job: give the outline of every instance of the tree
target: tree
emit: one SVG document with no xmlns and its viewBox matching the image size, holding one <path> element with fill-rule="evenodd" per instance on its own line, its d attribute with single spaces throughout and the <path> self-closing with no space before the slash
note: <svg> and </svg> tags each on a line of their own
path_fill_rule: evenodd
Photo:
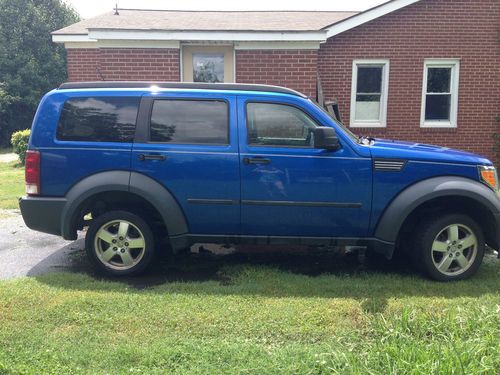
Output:
<svg viewBox="0 0 500 375">
<path fill-rule="evenodd" d="M 66 57 L 64 47 L 53 43 L 51 39 L 51 32 L 78 21 L 80 16 L 70 7 L 60 0 L 0 0 L 0 145 L 8 145 L 11 133 L 17 130 L 29 128 L 38 104 L 43 95 L 66 80 Z"/>
</svg>

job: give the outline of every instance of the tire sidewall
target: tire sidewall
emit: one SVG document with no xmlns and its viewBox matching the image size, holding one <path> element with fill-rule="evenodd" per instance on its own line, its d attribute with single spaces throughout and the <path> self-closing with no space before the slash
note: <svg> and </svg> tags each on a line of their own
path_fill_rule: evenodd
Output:
<svg viewBox="0 0 500 375">
<path fill-rule="evenodd" d="M 155 245 L 154 236 L 148 223 L 139 216 L 133 213 L 126 211 L 111 211 L 96 218 L 90 225 L 86 235 L 85 242 L 87 255 L 89 259 L 99 273 L 115 276 L 130 276 L 142 273 L 149 265 L 154 257 L 155 249 Z M 125 270 L 117 270 L 109 267 L 98 258 L 95 247 L 95 236 L 103 224 L 115 220 L 125 220 L 137 226 L 142 233 L 146 244 L 144 254 L 141 260 L 133 267 Z"/>
<path fill-rule="evenodd" d="M 421 227 L 416 234 L 417 236 L 414 262 L 421 263 L 416 265 L 433 279 L 439 281 L 450 281 L 466 279 L 476 273 L 481 264 L 484 255 L 485 245 L 484 236 L 483 232 L 478 224 L 468 216 L 460 214 L 450 214 L 435 218 L 428 224 Z M 464 225 L 471 229 L 478 241 L 477 249 L 477 253 L 472 265 L 464 272 L 456 276 L 446 275 L 437 270 L 434 264 L 432 256 L 432 248 L 435 238 L 443 229 L 452 224 L 459 224 Z"/>
</svg>

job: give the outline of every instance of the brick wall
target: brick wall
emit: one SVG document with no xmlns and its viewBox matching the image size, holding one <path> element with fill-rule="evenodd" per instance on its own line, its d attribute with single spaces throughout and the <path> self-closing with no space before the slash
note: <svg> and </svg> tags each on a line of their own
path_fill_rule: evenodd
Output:
<svg viewBox="0 0 500 375">
<path fill-rule="evenodd" d="M 318 52 L 315 50 L 236 50 L 236 82 L 241 83 L 247 83 L 266 84 L 283 86 L 297 90 L 307 95 L 315 96 L 316 90 L 316 80 L 318 65 Z"/>
<path fill-rule="evenodd" d="M 180 56 L 179 49 L 149 49 L 127 48 L 98 48 L 94 49 L 67 49 L 68 65 L 68 81 L 99 80 L 143 80 L 176 81 L 180 81 Z"/>
<path fill-rule="evenodd" d="M 389 92 L 387 112 L 387 127 L 383 129 L 354 129 L 356 133 L 445 145 L 477 152 L 494 158 L 492 134 L 500 132 L 500 123 L 494 120 L 500 113 L 500 43 L 497 38 L 499 34 L 500 4 L 499 0 L 424 0 L 331 38 L 320 48 L 318 65 L 326 98 L 338 98 L 344 121 L 349 123 L 352 68 L 352 59 L 377 58 L 390 60 Z M 420 129 L 420 116 L 424 58 L 460 58 L 458 125 L 457 129 Z"/>
<path fill-rule="evenodd" d="M 83 48 L 81 49 L 67 49 L 67 59 L 68 81 L 90 81 L 99 80 L 97 69 L 100 65 L 100 54 L 99 49 L 89 48 Z"/>
</svg>

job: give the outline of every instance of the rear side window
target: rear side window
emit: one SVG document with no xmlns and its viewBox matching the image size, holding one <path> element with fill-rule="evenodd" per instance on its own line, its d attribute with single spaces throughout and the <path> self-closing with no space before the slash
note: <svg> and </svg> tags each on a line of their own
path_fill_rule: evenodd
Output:
<svg viewBox="0 0 500 375">
<path fill-rule="evenodd" d="M 153 104 L 150 125 L 150 141 L 155 142 L 183 144 L 228 144 L 229 124 L 228 105 L 225 101 L 211 100 L 155 100 Z"/>
<path fill-rule="evenodd" d="M 57 130 L 57 140 L 74 141 L 109 142 L 131 142 L 133 141 L 140 98 L 136 97 L 80 97 L 67 100 L 63 107 Z"/>
</svg>

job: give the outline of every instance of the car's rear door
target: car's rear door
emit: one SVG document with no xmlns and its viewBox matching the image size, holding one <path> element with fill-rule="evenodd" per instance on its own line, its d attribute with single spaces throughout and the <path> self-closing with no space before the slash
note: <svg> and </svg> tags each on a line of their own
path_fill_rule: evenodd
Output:
<svg viewBox="0 0 500 375">
<path fill-rule="evenodd" d="M 217 93 L 172 92 L 172 91 L 147 94 L 142 98 L 137 130 L 132 152 L 132 171 L 144 174 L 160 182 L 174 197 L 184 211 L 191 234 L 238 234 L 240 229 L 240 184 L 236 116 L 236 97 Z"/>
</svg>

